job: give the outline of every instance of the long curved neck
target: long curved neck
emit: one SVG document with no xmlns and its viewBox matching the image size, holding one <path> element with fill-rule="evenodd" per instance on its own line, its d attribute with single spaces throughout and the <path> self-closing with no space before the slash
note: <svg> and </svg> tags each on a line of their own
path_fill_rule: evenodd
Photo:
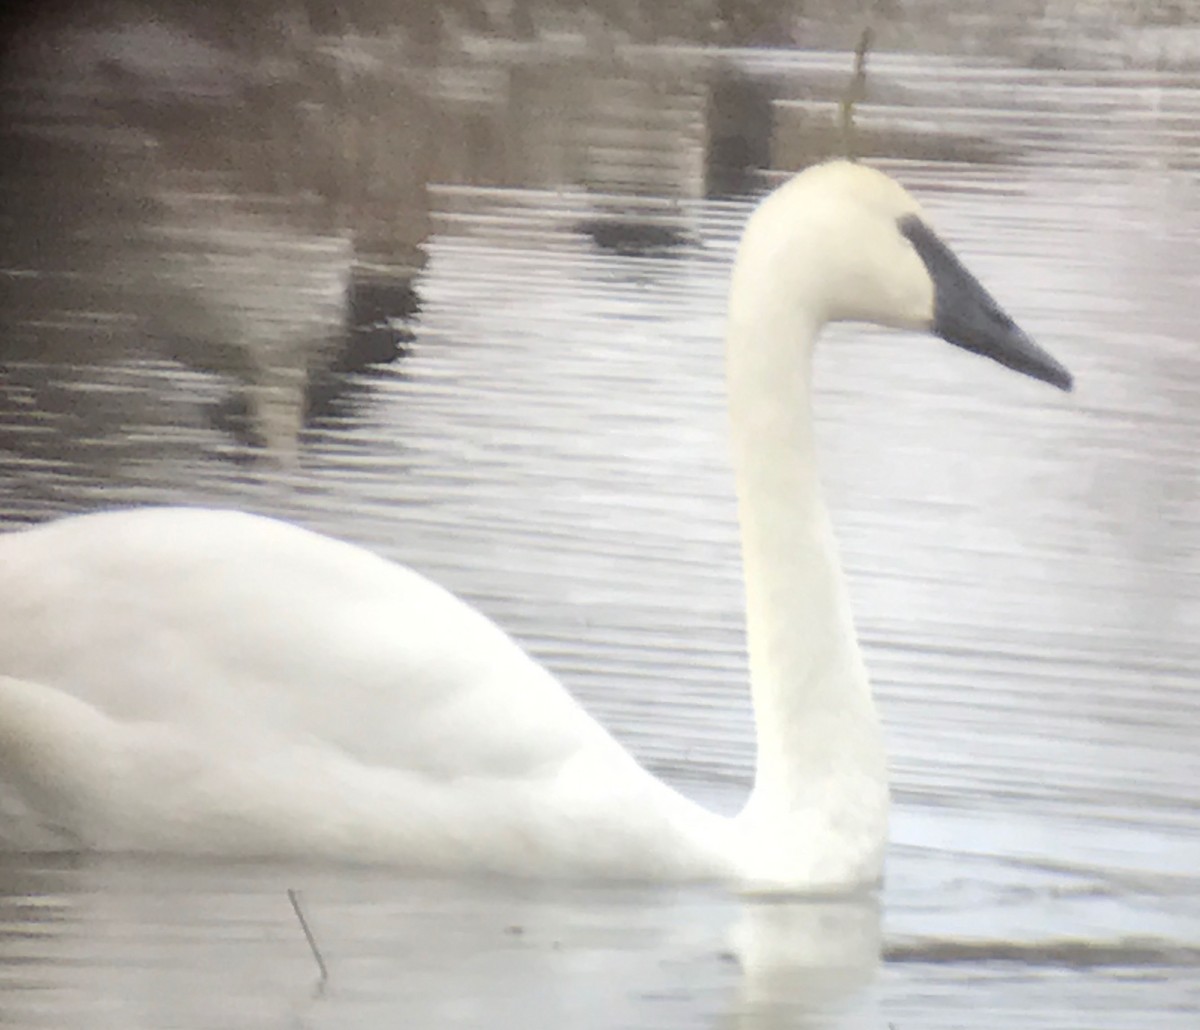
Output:
<svg viewBox="0 0 1200 1030">
<path fill-rule="evenodd" d="M 780 291 L 753 287 L 750 298 L 732 302 L 727 342 L 727 369 L 745 581 L 747 641 L 757 736 L 757 763 L 754 789 L 741 819 L 755 853 L 746 861 L 763 865 L 763 876 L 779 879 L 834 880 L 859 876 L 879 857 L 848 854 L 878 847 L 886 811 L 886 772 L 880 731 L 856 637 L 836 545 L 819 481 L 810 404 L 812 351 L 819 325 L 792 296 L 783 298 Z M 857 867 L 850 872 L 836 867 L 840 856 Z"/>
</svg>

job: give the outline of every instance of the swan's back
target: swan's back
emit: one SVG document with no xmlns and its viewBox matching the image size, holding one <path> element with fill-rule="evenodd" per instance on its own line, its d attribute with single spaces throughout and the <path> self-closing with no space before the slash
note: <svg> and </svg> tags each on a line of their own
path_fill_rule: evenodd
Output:
<svg viewBox="0 0 1200 1030">
<path fill-rule="evenodd" d="M 211 510 L 155 509 L 77 517 L 0 538 L 0 740 L 11 745 L 0 761 L 0 780 L 24 782 L 34 803 L 58 814 L 88 792 L 97 812 L 63 831 L 84 846 L 325 855 L 439 868 L 575 870 L 592 865 L 609 876 L 654 861 L 673 863 L 672 823 L 701 813 L 649 777 L 549 674 L 485 617 L 419 574 L 349 545 L 262 517 Z M 637 804 L 645 810 L 644 826 L 628 812 Z"/>
<path fill-rule="evenodd" d="M 447 775 L 520 775 L 585 742 L 598 729 L 554 679 L 482 615 L 418 573 L 347 544 L 279 522 L 236 512 L 162 509 L 90 515 L 0 537 L 0 570 L 6 597 L 0 644 L 8 674 L 58 687 L 122 720 L 185 719 L 197 731 L 230 738 L 268 728 L 281 735 L 317 734 L 365 762 L 395 762 L 398 754 L 415 770 Z M 513 740 L 495 732 L 496 720 L 524 728 Z M 442 745 L 450 735 L 459 743 L 456 751 Z"/>
</svg>

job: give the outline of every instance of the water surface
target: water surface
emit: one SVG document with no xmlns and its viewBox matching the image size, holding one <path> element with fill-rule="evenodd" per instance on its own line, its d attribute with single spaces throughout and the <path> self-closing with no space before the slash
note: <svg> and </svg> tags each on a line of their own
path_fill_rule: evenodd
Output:
<svg viewBox="0 0 1200 1030">
<path fill-rule="evenodd" d="M 925 338 L 838 326 L 819 351 L 818 419 L 827 482 L 868 663 L 888 728 L 896 804 L 886 886 L 878 898 L 750 904 L 714 891 L 415 880 L 374 871 L 87 858 L 7 859 L 0 867 L 0 1021 L 15 1026 L 432 1026 L 1193 1027 L 1200 1007 L 1200 756 L 1200 605 L 1199 354 L 1194 341 L 1194 240 L 1200 236 L 1200 92 L 1177 71 L 1030 68 L 1017 54 L 964 58 L 889 52 L 875 54 L 859 123 L 862 148 L 915 191 L 941 232 L 1023 325 L 1077 374 L 1067 397 Z M 822 148 L 850 58 L 841 53 L 590 44 L 572 36 L 401 53 L 356 42 L 358 58 L 383 61 L 393 92 L 353 94 L 389 127 L 374 181 L 393 207 L 374 239 L 347 227 L 375 202 L 361 189 L 345 218 L 287 183 L 252 193 L 233 156 L 222 170 L 107 92 L 102 112 L 10 106 L 5 132 L 22 143 L 1 186 L 8 225 L 0 370 L 0 509 L 14 526 L 67 512 L 138 503 L 216 503 L 283 516 L 407 562 L 458 592 L 509 629 L 657 774 L 725 811 L 735 810 L 749 785 L 754 743 L 744 673 L 738 554 L 723 412 L 721 338 L 727 274 L 738 232 L 756 196 Z M 331 974 L 323 985 L 285 892 L 299 888 Z M 198 86 L 169 80 L 158 103 L 191 109 Z"/>
</svg>

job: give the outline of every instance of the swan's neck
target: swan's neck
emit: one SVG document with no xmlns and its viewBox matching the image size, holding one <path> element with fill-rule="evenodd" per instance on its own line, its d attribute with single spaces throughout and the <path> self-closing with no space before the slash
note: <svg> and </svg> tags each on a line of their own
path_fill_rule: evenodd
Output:
<svg viewBox="0 0 1200 1030">
<path fill-rule="evenodd" d="M 750 677 L 757 731 L 757 763 L 754 790 L 741 817 L 743 863 L 764 879 L 811 883 L 850 881 L 877 875 L 886 821 L 886 767 L 879 726 L 854 630 L 845 585 L 818 474 L 810 400 L 812 347 L 819 325 L 792 296 L 761 288 L 731 305 L 727 355 L 733 446 L 743 553 Z"/>
</svg>

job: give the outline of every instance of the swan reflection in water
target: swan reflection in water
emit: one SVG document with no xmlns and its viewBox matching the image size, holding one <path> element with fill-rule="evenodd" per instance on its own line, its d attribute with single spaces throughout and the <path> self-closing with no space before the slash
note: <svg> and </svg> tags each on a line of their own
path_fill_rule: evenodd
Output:
<svg viewBox="0 0 1200 1030">
<path fill-rule="evenodd" d="M 566 1026 L 712 1026 L 761 1030 L 885 1030 L 877 989 L 871 985 L 880 952 L 880 902 L 873 892 L 840 898 L 740 898 L 712 886 L 594 885 L 487 879 L 395 877 L 390 870 L 318 868 L 287 863 L 237 863 L 87 855 L 69 859 L 17 855 L 0 860 L 0 911 L 11 931 L 0 938 L 0 971 L 9 987 L 5 1012 L 16 1022 L 41 1025 L 48 1010 L 61 1030 L 95 1026 L 96 1012 L 121 1011 L 130 1024 L 190 1028 L 253 1025 L 312 1025 L 560 1028 Z M 324 983 L 285 894 L 295 886 L 330 975 Z"/>
<path fill-rule="evenodd" d="M 297 858 L 372 863 L 443 873 L 496 873 L 536 879 L 721 882 L 746 892 L 834 892 L 875 884 L 882 873 L 888 803 L 885 750 L 817 472 L 811 406 L 812 350 L 825 323 L 848 319 L 928 332 L 1065 390 L 1071 375 L 1018 328 L 930 228 L 914 199 L 895 180 L 861 165 L 835 161 L 803 172 L 765 198 L 748 222 L 733 269 L 726 340 L 730 424 L 744 568 L 749 675 L 758 738 L 754 786 L 744 809 L 731 819 L 709 811 L 648 773 L 552 676 L 483 615 L 417 573 L 355 547 L 259 516 L 198 509 L 146 509 L 79 516 L 0 537 L 0 833 L 9 848 Z M 770 920 L 748 937 L 772 935 Z"/>
</svg>

